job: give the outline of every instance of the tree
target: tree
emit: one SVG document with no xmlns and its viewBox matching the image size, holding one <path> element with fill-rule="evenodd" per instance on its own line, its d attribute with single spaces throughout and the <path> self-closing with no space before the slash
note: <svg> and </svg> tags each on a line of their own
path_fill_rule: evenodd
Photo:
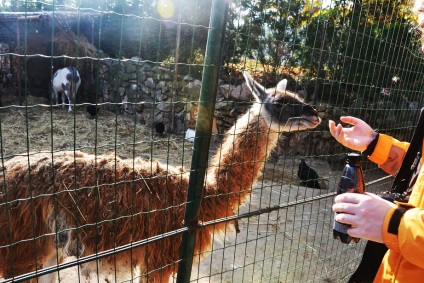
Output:
<svg viewBox="0 0 424 283">
<path fill-rule="evenodd" d="M 326 19 L 329 23 L 324 46 L 326 79 L 341 83 L 339 89 L 349 92 L 360 91 L 363 86 L 371 86 L 366 88 L 367 92 L 377 92 L 381 87 L 392 86 L 392 77 L 400 77 L 403 84 L 414 84 L 417 78 L 410 71 L 416 69 L 413 65 L 419 63 L 410 51 L 416 48 L 409 32 L 411 25 L 411 15 L 409 11 L 409 1 L 372 1 L 342 2 L 336 2 L 335 7 L 330 7 L 320 14 L 316 21 L 311 21 L 308 27 L 305 45 L 305 51 L 311 59 L 309 63 L 301 59 L 302 67 L 310 69 L 313 75 L 317 70 L 317 54 L 319 50 L 319 42 L 313 39 L 315 35 L 321 35 L 319 22 Z M 299 58 L 306 57 L 299 53 Z"/>
<path fill-rule="evenodd" d="M 269 65 L 274 71 L 284 63 L 291 60 L 294 49 L 300 42 L 297 32 L 300 28 L 301 24 L 304 19 L 300 12 L 302 6 L 300 1 L 289 1 L 289 2 L 277 0 L 255 2 L 244 0 L 241 3 L 241 7 L 248 10 L 243 20 L 244 24 L 239 32 L 242 34 L 242 41 L 244 44 L 245 55 L 250 58 L 255 58 L 263 65 Z"/>
</svg>

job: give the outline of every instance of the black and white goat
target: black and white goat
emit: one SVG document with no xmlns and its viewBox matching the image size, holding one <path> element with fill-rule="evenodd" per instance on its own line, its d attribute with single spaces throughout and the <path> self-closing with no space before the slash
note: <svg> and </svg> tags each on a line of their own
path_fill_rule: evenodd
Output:
<svg viewBox="0 0 424 283">
<path fill-rule="evenodd" d="M 57 70 L 54 74 L 52 82 L 54 94 L 55 101 L 57 106 L 59 104 L 58 97 L 58 93 L 61 92 L 62 94 L 62 109 L 65 104 L 65 94 L 68 100 L 69 104 L 68 112 L 72 112 L 72 106 L 75 102 L 77 93 L 79 88 L 81 84 L 81 79 L 79 73 L 76 68 L 72 67 L 65 67 L 65 68 Z"/>
</svg>

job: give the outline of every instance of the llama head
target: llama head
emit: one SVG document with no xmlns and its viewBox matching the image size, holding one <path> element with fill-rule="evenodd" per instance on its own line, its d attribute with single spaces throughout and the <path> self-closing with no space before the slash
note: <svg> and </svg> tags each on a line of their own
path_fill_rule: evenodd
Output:
<svg viewBox="0 0 424 283">
<path fill-rule="evenodd" d="M 256 101 L 260 106 L 261 114 L 267 122 L 270 129 L 277 132 L 289 132 L 300 131 L 315 128 L 321 121 L 316 110 L 312 107 L 304 102 L 297 95 L 286 90 L 287 80 L 283 80 L 278 83 L 276 88 L 266 89 L 256 81 L 245 71 L 244 75 L 247 85 L 251 91 Z"/>
</svg>

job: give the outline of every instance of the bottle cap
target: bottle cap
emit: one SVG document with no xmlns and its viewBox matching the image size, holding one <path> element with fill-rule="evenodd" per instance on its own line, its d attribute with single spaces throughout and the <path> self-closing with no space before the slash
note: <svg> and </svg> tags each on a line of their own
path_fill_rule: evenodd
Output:
<svg viewBox="0 0 424 283">
<path fill-rule="evenodd" d="M 349 164 L 358 164 L 361 162 L 361 158 L 362 159 L 360 154 L 358 153 L 348 153 L 347 156 L 346 162 Z"/>
</svg>

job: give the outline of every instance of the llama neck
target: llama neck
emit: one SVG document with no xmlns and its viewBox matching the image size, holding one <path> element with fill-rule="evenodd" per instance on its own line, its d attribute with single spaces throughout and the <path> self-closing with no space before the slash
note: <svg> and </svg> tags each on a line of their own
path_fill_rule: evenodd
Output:
<svg viewBox="0 0 424 283">
<path fill-rule="evenodd" d="M 228 212 L 235 211 L 251 191 L 252 185 L 258 178 L 266 161 L 267 156 L 274 148 L 277 144 L 279 134 L 270 130 L 267 123 L 260 113 L 261 109 L 258 107 L 253 107 L 245 115 L 241 117 L 229 131 L 221 147 L 211 161 L 207 176 L 209 185 L 206 189 L 205 196 L 218 196 L 215 198 L 215 205 L 221 200 L 228 202 L 221 204 L 229 209 Z"/>
</svg>

